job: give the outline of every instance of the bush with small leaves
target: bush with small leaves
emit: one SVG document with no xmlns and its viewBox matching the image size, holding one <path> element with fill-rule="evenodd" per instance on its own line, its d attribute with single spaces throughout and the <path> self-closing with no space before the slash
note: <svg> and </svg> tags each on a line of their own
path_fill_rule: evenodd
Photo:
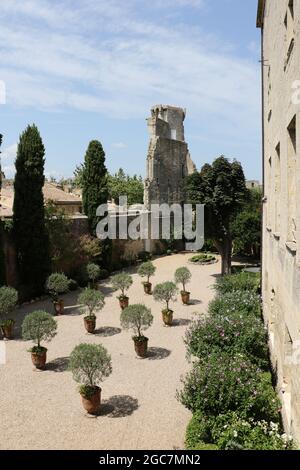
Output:
<svg viewBox="0 0 300 470">
<path fill-rule="evenodd" d="M 217 417 L 212 427 L 212 434 L 214 442 L 216 442 L 218 449 L 225 450 L 292 450 L 294 447 L 292 438 L 284 433 L 279 423 L 269 422 L 264 420 L 260 421 L 256 421 L 252 418 L 244 419 L 234 412 L 231 412 Z"/>
<path fill-rule="evenodd" d="M 183 390 L 179 394 L 179 398 L 184 405 L 193 412 L 199 411 L 205 415 L 210 416 L 217 416 L 225 413 L 229 411 L 236 411 L 242 416 L 277 421 L 279 420 L 279 402 L 271 383 L 270 374 L 262 373 L 259 368 L 250 362 L 249 359 L 241 354 L 234 355 L 226 353 L 215 353 L 207 357 L 205 361 L 200 361 L 194 364 L 192 371 L 188 374 L 185 381 Z"/>
<path fill-rule="evenodd" d="M 267 371 L 269 366 L 267 338 L 267 334 L 262 320 L 256 317 L 235 313 L 228 316 L 200 317 L 195 321 L 186 332 L 185 339 L 187 350 L 189 356 L 195 356 L 202 360 L 208 358 L 211 353 L 221 353 L 225 352 L 232 353 L 244 353 L 252 363 Z"/>
<path fill-rule="evenodd" d="M 228 292 L 218 296 L 210 302 L 209 307 L 209 314 L 213 316 L 231 316 L 235 314 L 240 314 L 246 316 L 252 315 L 254 316 L 261 317 L 261 301 L 259 295 L 252 291 L 240 290 L 242 291 L 236 291 Z"/>
<path fill-rule="evenodd" d="M 66 293 L 69 289 L 69 279 L 62 273 L 52 273 L 48 278 L 46 282 L 46 289 L 49 293 L 53 300 L 53 301 L 57 301 L 60 294 Z"/>
<path fill-rule="evenodd" d="M 146 330 L 152 325 L 153 321 L 153 315 L 151 314 L 151 310 L 142 304 L 136 304 L 127 307 L 122 311 L 120 319 L 122 328 L 128 330 L 126 329 L 131 329 L 134 331 L 135 337 L 138 340 L 144 337 L 142 331 Z"/>
<path fill-rule="evenodd" d="M 150 277 L 154 275 L 156 270 L 156 268 L 151 261 L 147 261 L 149 262 L 142 263 L 139 267 L 138 269 L 138 273 L 142 278 L 146 277 L 147 279 L 147 281 L 145 282 L 149 283 L 150 281 Z"/>
<path fill-rule="evenodd" d="M 12 320 L 3 318 L 5 317 L 14 310 L 17 304 L 18 298 L 18 294 L 16 290 L 10 287 L 8 287 L 4 286 L 0 288 L 0 327 L 11 324 L 11 325 L 15 322 Z"/>
<path fill-rule="evenodd" d="M 57 331 L 57 324 L 54 318 L 48 313 L 44 311 L 40 310 L 41 311 L 35 311 L 27 315 L 24 320 L 22 324 L 22 336 L 24 340 L 32 340 L 36 345 L 31 350 L 31 352 L 36 352 L 38 353 L 46 349 L 41 346 L 42 341 L 48 342 L 56 335 Z"/>
<path fill-rule="evenodd" d="M 89 263 L 86 267 L 88 277 L 94 287 L 96 281 L 99 279 L 101 273 L 101 269 L 97 264 L 93 263 Z"/>
<path fill-rule="evenodd" d="M 111 374 L 112 370 L 111 357 L 102 345 L 88 344 L 82 343 L 74 348 L 70 356 L 69 365 L 69 369 L 72 373 L 75 381 L 81 384 L 80 391 L 82 394 L 88 398 L 88 394 L 93 392 L 94 388 L 99 386 L 102 381 Z"/>
<path fill-rule="evenodd" d="M 111 277 L 112 286 L 115 291 L 120 290 L 121 294 L 119 298 L 125 298 L 126 296 L 125 292 L 129 289 L 133 282 L 132 277 L 128 274 L 124 272 L 112 276 L 112 279 Z"/>
<path fill-rule="evenodd" d="M 191 274 L 190 270 L 186 267 L 179 267 L 175 272 L 175 283 L 178 284 L 182 284 L 183 290 L 182 288 L 182 292 L 186 292 L 186 284 L 188 284 L 190 282 L 191 278 Z"/>
<path fill-rule="evenodd" d="M 84 306 L 82 310 L 83 313 L 89 312 L 88 313 L 87 317 L 91 318 L 91 317 L 95 318 L 95 310 L 100 310 L 104 307 L 105 303 L 105 299 L 103 293 L 89 288 L 85 288 L 80 294 L 78 297 L 78 303 Z"/>
<path fill-rule="evenodd" d="M 191 450 L 195 448 L 200 442 L 203 443 L 208 444 L 213 442 L 212 434 L 212 430 L 216 417 L 211 417 L 204 415 L 198 410 L 193 416 L 190 421 L 187 427 L 185 439 L 185 444 L 187 448 Z"/>
<path fill-rule="evenodd" d="M 215 262 L 216 261 L 216 257 L 214 255 L 204 254 L 198 254 L 196 255 L 195 255 L 189 259 L 190 262 L 196 264 L 210 264 Z"/>
<path fill-rule="evenodd" d="M 233 291 L 252 291 L 258 294 L 260 286 L 260 273 L 242 272 L 241 273 L 232 275 L 223 276 L 217 279 L 215 287 L 219 296 Z"/>
<path fill-rule="evenodd" d="M 170 311 L 169 306 L 170 301 L 175 301 L 178 290 L 176 286 L 173 282 L 169 281 L 164 283 L 158 284 L 156 285 L 153 291 L 153 296 L 156 301 L 163 303 L 166 307 L 166 311 Z"/>
</svg>

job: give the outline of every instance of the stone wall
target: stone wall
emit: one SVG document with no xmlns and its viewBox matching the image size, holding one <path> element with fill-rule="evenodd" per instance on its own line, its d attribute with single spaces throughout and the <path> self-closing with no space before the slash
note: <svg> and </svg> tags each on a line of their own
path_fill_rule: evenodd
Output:
<svg viewBox="0 0 300 470">
<path fill-rule="evenodd" d="M 277 388 L 283 404 L 283 417 L 286 430 L 293 433 L 300 444 L 300 160 L 299 156 L 300 146 L 300 106 L 292 102 L 293 89 L 292 85 L 295 80 L 300 80 L 300 63 L 299 59 L 300 47 L 300 0 L 288 1 L 260 0 L 258 25 L 263 27 L 263 58 L 264 104 L 264 190 L 263 229 L 263 282 L 262 289 L 265 320 L 269 330 L 272 361 L 278 376 Z"/>
</svg>

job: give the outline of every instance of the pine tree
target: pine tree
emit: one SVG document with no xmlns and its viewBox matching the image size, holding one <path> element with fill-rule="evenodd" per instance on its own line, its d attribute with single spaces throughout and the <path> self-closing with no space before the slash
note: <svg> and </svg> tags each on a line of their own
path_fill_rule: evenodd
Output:
<svg viewBox="0 0 300 470">
<path fill-rule="evenodd" d="M 49 246 L 49 242 L 45 225 L 44 202 L 43 194 L 44 176 L 45 151 L 43 143 L 36 125 L 26 127 L 27 128 L 20 137 L 15 165 L 16 171 L 14 186 L 13 231 L 16 249 L 18 266 L 19 286 L 21 297 L 28 298 L 41 294 L 44 289 L 45 281 L 50 269 Z"/>
<path fill-rule="evenodd" d="M 85 157 L 82 174 L 82 188 L 83 206 L 85 214 L 88 218 L 90 234 L 95 237 L 96 233 L 96 227 L 99 219 L 96 215 L 96 211 L 100 204 L 107 204 L 108 196 L 108 175 L 105 163 L 105 154 L 102 145 L 98 140 L 90 141 Z"/>
</svg>

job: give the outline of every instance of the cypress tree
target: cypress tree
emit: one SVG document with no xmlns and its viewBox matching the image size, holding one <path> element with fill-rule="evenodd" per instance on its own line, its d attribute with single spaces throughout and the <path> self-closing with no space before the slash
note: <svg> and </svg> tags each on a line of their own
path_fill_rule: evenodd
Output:
<svg viewBox="0 0 300 470">
<path fill-rule="evenodd" d="M 96 215 L 96 211 L 99 205 L 107 203 L 109 193 L 108 190 L 108 175 L 105 163 L 105 154 L 102 146 L 100 142 L 96 140 L 92 140 L 89 144 L 85 157 L 82 174 L 82 188 L 83 206 L 85 214 L 88 218 L 90 234 L 95 237 L 96 233 L 96 227 L 99 219 Z"/>
<path fill-rule="evenodd" d="M 49 245 L 49 241 L 45 225 L 44 202 L 43 193 L 44 177 L 45 149 L 37 127 L 34 124 L 26 129 L 20 137 L 15 164 L 16 170 L 14 185 L 13 231 L 17 255 L 20 294 L 22 298 L 27 299 L 40 294 L 44 291 L 45 281 L 50 269 Z"/>
</svg>

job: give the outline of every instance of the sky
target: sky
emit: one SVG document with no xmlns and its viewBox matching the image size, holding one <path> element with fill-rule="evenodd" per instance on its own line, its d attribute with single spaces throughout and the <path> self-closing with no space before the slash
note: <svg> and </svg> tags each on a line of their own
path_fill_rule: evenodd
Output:
<svg viewBox="0 0 300 470">
<path fill-rule="evenodd" d="M 7 177 L 13 176 L 16 151 L 20 133 L 33 122 L 38 126 L 46 149 L 46 177 L 71 177 L 75 167 L 81 163 L 90 139 L 100 139 L 105 151 L 107 167 L 112 173 L 121 167 L 128 173 L 145 175 L 147 150 L 149 141 L 146 120 L 150 115 L 150 108 L 156 104 L 169 104 L 186 108 L 185 135 L 193 159 L 198 169 L 221 154 L 242 162 L 247 179 L 261 179 L 260 56 L 260 32 L 256 28 L 257 0 L 0 0 L 0 85 L 5 83 L 6 95 L 5 105 L 0 103 L 0 131 L 4 136 L 2 147 L 2 167 Z"/>
</svg>

